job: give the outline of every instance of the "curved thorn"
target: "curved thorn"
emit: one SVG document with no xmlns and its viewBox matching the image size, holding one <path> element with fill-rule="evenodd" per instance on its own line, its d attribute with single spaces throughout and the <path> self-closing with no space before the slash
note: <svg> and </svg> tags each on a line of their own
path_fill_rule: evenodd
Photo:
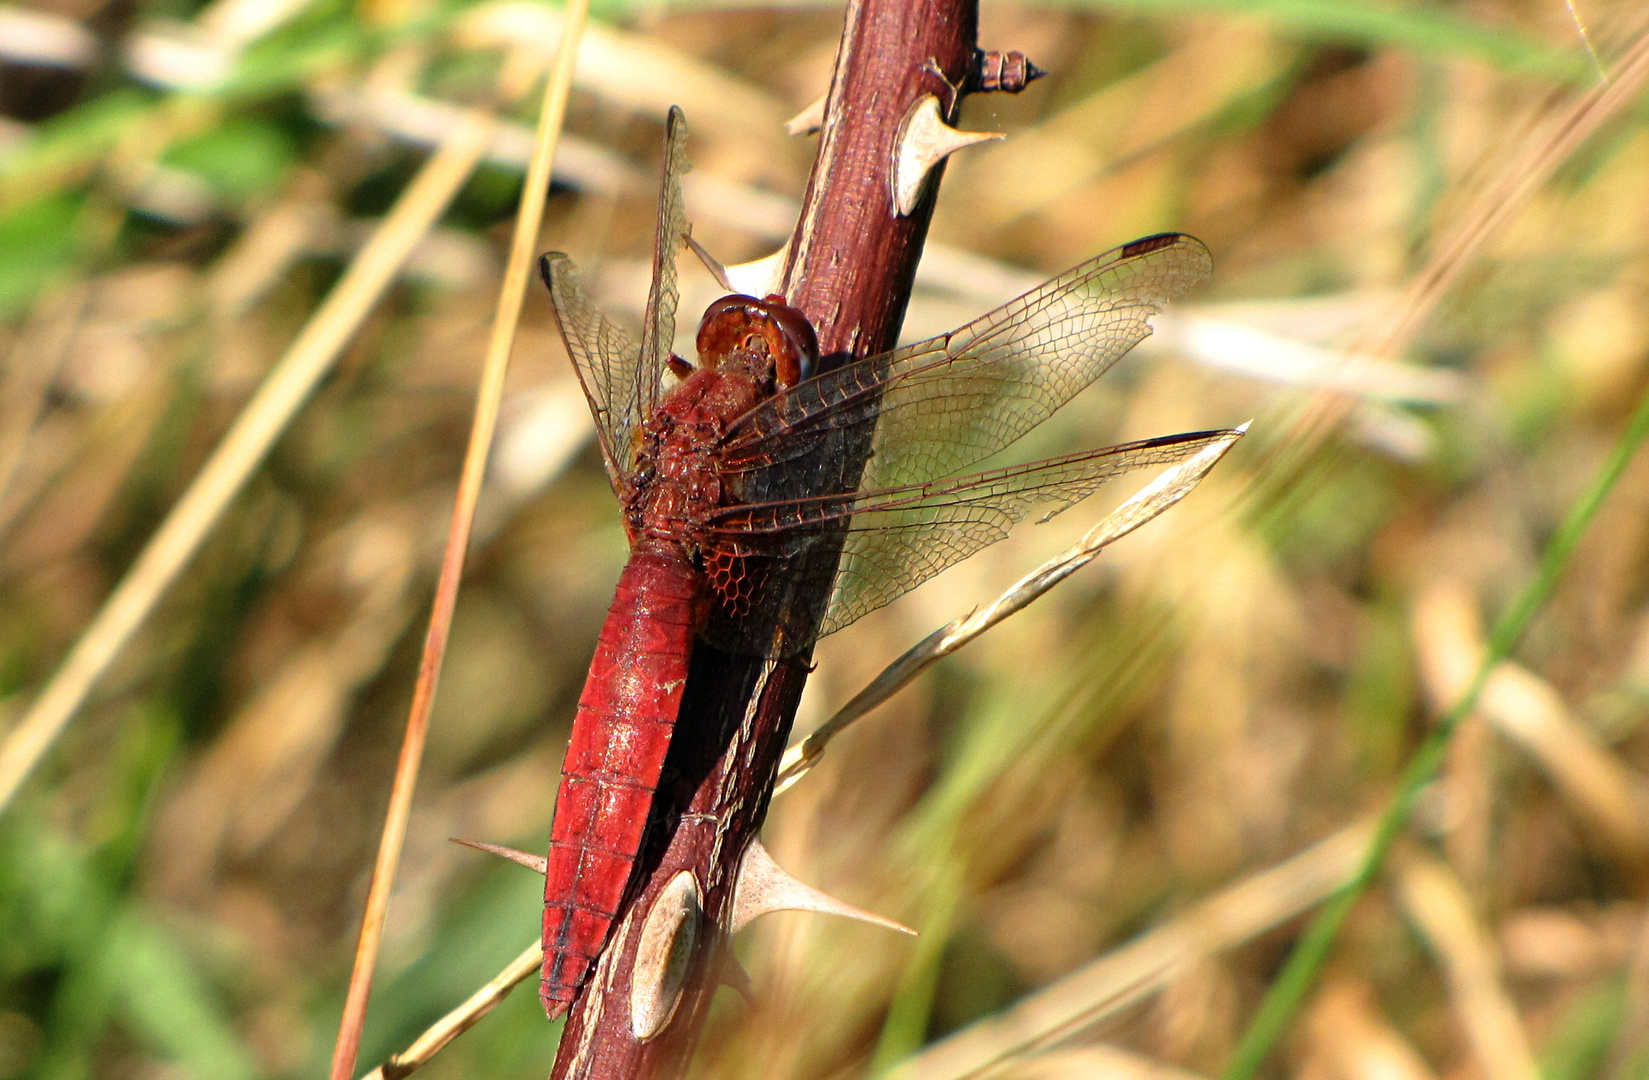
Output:
<svg viewBox="0 0 1649 1080">
<path fill-rule="evenodd" d="M 723 950 L 724 959 L 720 977 L 720 982 L 736 991 L 744 1000 L 747 1005 L 754 1008 L 756 1004 L 752 979 L 747 971 L 732 952 L 731 947 Z"/>
<path fill-rule="evenodd" d="M 684 237 L 687 245 L 705 268 L 709 271 L 719 284 L 730 293 L 737 291 L 730 283 L 728 276 L 728 269 L 713 256 L 688 233 Z"/>
<path fill-rule="evenodd" d="M 795 910 L 843 916 L 913 935 L 917 932 L 894 921 L 845 903 L 797 880 L 776 864 L 757 839 L 747 848 L 741 865 L 734 898 L 732 930 L 736 932 L 761 915 L 776 911 Z"/>
<path fill-rule="evenodd" d="M 920 198 L 925 181 L 932 169 L 958 150 L 981 142 L 1005 138 L 1005 132 L 963 132 L 948 125 L 941 115 L 938 97 L 929 94 L 914 106 L 903 124 L 896 149 L 893 175 L 895 208 L 902 217 L 913 212 Z"/>
</svg>

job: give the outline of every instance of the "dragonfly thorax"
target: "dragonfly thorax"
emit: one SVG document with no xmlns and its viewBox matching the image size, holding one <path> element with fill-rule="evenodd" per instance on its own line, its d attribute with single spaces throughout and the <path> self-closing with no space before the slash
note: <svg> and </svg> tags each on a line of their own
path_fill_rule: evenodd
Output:
<svg viewBox="0 0 1649 1080">
<path fill-rule="evenodd" d="M 734 362 L 715 369 L 699 368 L 670 392 L 643 430 L 639 466 L 650 482 L 637 486 L 626 517 L 632 538 L 642 536 L 691 544 L 697 523 L 726 503 L 726 493 L 715 451 L 728 426 L 770 393 L 771 379 L 754 376 L 743 363 Z"/>
<path fill-rule="evenodd" d="M 723 483 L 716 451 L 729 426 L 777 389 L 791 387 L 811 373 L 818 356 L 816 338 L 807 319 L 776 295 L 763 299 L 731 294 L 711 304 L 701 322 L 697 338 L 700 365 L 669 391 L 642 431 L 637 471 L 649 480 L 636 486 L 626 516 L 629 535 L 693 545 L 697 524 L 733 500 Z"/>
</svg>

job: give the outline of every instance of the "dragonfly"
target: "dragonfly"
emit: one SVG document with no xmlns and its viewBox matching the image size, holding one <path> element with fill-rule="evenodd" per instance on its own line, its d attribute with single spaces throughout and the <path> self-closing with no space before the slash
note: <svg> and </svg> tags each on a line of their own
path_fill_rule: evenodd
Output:
<svg viewBox="0 0 1649 1080">
<path fill-rule="evenodd" d="M 632 878 L 697 641 L 758 655 L 794 655 L 989 544 L 1034 510 L 1052 517 L 1129 470 L 1181 462 L 1232 432 L 1208 431 L 1168 436 L 960 476 L 956 473 L 1006 448 L 1091 383 L 1151 332 L 1149 318 L 1208 278 L 1212 261 L 1203 243 L 1182 233 L 1150 236 L 1098 256 L 948 334 L 822 371 L 815 328 L 780 296 L 727 295 L 711 304 L 698 324 L 696 364 L 672 353 L 678 297 L 675 256 L 689 241 L 681 191 L 687 125 L 675 109 L 668 117 L 650 291 L 639 342 L 586 298 L 570 259 L 552 252 L 539 263 L 564 339 L 591 409 L 604 465 L 621 507 L 630 548 L 578 705 L 558 791 L 545 872 L 541 1001 L 552 1020 L 571 1007 L 636 886 Z M 857 476 L 843 476 L 844 460 L 865 460 Z"/>
</svg>

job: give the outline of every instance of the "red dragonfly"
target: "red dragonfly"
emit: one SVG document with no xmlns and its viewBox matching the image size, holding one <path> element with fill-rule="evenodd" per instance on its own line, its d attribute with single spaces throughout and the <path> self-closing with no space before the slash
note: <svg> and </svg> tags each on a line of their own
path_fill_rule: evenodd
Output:
<svg viewBox="0 0 1649 1080">
<path fill-rule="evenodd" d="M 566 255 L 545 255 L 541 270 L 594 418 L 605 465 L 622 510 L 631 548 L 580 699 L 559 790 L 546 868 L 541 1000 L 552 1019 L 565 1011 L 592 969 L 623 906 L 677 715 L 695 639 L 791 656 L 1006 534 L 1036 506 L 1056 514 L 1129 469 L 1180 462 L 1230 432 L 1186 433 L 948 479 L 958 470 L 996 453 L 1036 426 L 1150 333 L 1148 318 L 1208 277 L 1211 257 L 1199 240 L 1178 233 L 1146 237 L 1094 259 L 951 333 L 819 373 L 815 330 L 780 297 L 726 296 L 710 305 L 698 327 L 696 366 L 671 353 L 677 303 L 674 257 L 688 236 L 679 184 L 685 165 L 685 124 L 673 110 L 668 127 L 651 290 L 640 345 L 584 298 Z M 871 453 L 853 490 L 816 494 L 853 444 Z"/>
</svg>

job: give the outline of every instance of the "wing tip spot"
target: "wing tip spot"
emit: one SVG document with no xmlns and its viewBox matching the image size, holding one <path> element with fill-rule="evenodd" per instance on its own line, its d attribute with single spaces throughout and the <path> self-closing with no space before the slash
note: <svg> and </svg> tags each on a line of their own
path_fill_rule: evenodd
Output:
<svg viewBox="0 0 1649 1080">
<path fill-rule="evenodd" d="M 1160 233 L 1133 241 L 1123 246 L 1118 255 L 1123 258 L 1130 258 L 1149 253 L 1172 245 L 1178 242 L 1183 238 L 1183 234 L 1177 233 Z"/>
</svg>

